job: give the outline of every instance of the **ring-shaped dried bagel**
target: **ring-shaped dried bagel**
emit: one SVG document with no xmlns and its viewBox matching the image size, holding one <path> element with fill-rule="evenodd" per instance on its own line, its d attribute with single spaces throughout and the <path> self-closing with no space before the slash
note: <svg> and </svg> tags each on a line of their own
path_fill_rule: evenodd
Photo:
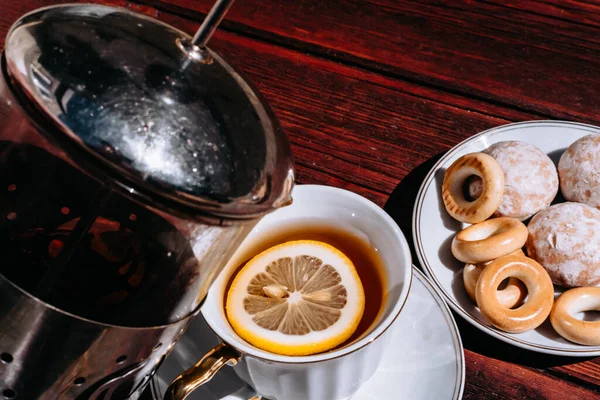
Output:
<svg viewBox="0 0 600 400">
<path fill-rule="evenodd" d="M 491 219 L 468 227 L 457 233 L 452 242 L 451 250 L 455 258 L 466 263 L 480 263 L 497 259 L 520 249 L 525 245 L 529 234 L 526 226 L 520 221 L 516 219 L 508 217 L 500 217 Z"/>
<path fill-rule="evenodd" d="M 600 311 L 600 287 L 581 287 L 566 291 L 556 300 L 550 316 L 551 323 L 555 330 L 563 337 L 569 341 L 584 345 L 600 345 L 600 321 L 585 321 L 577 319 L 573 315 L 585 311 Z"/>
<path fill-rule="evenodd" d="M 504 190 L 505 174 L 498 162 L 492 157 L 483 153 L 470 153 L 459 158 L 446 170 L 442 186 L 442 197 L 446 209 L 451 216 L 461 222 L 474 223 L 482 222 L 491 216 L 496 210 L 501 202 Z M 481 195 L 472 201 L 466 198 L 466 192 L 465 188 L 467 179 L 475 175 L 481 178 L 483 187 Z"/>
<path fill-rule="evenodd" d="M 497 290 L 496 295 L 500 304 L 508 308 L 512 308 L 520 304 L 525 299 L 527 292 L 525 285 L 522 282 L 515 278 L 510 278 L 507 284 L 503 289 Z M 485 263 L 473 264 L 466 264 L 463 270 L 463 281 L 466 291 L 473 301 L 475 301 L 475 288 L 482 271 L 490 262 Z M 510 255 L 525 256 L 522 250 L 520 249 Z"/>
<path fill-rule="evenodd" d="M 506 256 L 494 261 L 484 268 L 476 285 L 476 302 L 482 314 L 495 328 L 511 333 L 520 333 L 534 329 L 543 323 L 550 313 L 553 305 L 554 288 L 551 280 L 545 269 L 538 263 L 530 258 L 519 256 Z M 505 279 L 513 277 L 520 280 L 525 284 L 528 294 L 523 305 L 515 309 L 506 308 L 500 304 L 495 294 L 500 283 Z"/>
</svg>

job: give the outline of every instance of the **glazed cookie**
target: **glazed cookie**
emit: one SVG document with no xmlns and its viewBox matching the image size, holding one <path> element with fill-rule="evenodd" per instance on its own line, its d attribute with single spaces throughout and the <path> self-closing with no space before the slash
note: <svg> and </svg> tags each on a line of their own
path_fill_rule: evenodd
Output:
<svg viewBox="0 0 600 400">
<path fill-rule="evenodd" d="M 548 156 L 536 147 L 530 144 L 518 141 L 506 141 L 496 143 L 487 148 L 484 152 L 495 158 L 505 172 L 505 184 L 502 201 L 493 216 L 504 216 L 524 220 L 549 206 L 558 192 L 558 176 L 555 166 Z M 481 180 L 474 180 L 469 187 L 469 195 L 473 198 L 477 198 L 482 189 Z"/>
<path fill-rule="evenodd" d="M 579 203 L 568 202 L 551 206 L 533 217 L 528 226 L 529 235 L 526 245 L 527 254 L 544 266 L 555 284 L 565 287 L 596 286 L 600 284 L 600 211 L 592 207 Z"/>
<path fill-rule="evenodd" d="M 565 198 L 570 201 L 582 203 L 600 209 L 600 135 L 590 135 L 579 139 L 572 144 L 562 155 L 558 165 L 558 170 L 561 190 Z"/>
</svg>

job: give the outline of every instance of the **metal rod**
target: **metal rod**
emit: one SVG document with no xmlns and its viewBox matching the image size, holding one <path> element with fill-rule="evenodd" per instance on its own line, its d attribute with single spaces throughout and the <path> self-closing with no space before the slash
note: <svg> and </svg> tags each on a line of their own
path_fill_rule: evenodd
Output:
<svg viewBox="0 0 600 400">
<path fill-rule="evenodd" d="M 192 44 L 201 48 L 204 48 L 219 24 L 235 0 L 217 0 L 217 1 L 208 14 L 192 40 Z"/>
</svg>

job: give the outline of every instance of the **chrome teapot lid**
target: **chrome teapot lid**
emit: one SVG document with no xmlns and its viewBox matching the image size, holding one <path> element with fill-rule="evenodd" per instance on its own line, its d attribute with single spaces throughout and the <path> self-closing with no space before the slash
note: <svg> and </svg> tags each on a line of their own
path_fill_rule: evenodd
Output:
<svg viewBox="0 0 600 400">
<path fill-rule="evenodd" d="M 7 35 L 4 53 L 5 72 L 17 97 L 32 120 L 58 142 L 72 160 L 86 171 L 119 187 L 132 197 L 170 212 L 178 212 L 193 217 L 199 214 L 228 219 L 254 218 L 288 202 L 294 176 L 288 141 L 266 102 L 235 70 L 213 51 L 193 45 L 190 36 L 168 25 L 128 10 L 98 5 L 78 5 L 70 4 L 36 10 L 17 21 Z"/>
</svg>

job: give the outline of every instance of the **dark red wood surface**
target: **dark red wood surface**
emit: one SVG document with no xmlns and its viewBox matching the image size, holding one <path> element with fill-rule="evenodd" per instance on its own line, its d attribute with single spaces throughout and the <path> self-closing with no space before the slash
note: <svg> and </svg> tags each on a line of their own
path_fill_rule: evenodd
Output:
<svg viewBox="0 0 600 400">
<path fill-rule="evenodd" d="M 563 119 L 600 125 L 600 3 L 550 0 L 539 1 L 397 0 L 237 0 L 210 44 L 264 93 L 290 136 L 300 182 L 325 184 L 353 190 L 382 206 L 394 217 L 409 238 L 412 207 L 419 185 L 437 157 L 462 140 L 482 130 L 510 122 L 537 119 Z M 468 399 L 600 399 L 600 358 L 575 359 L 538 354 L 509 346 L 480 332 L 456 316 L 463 340 L 467 370 L 464 397 Z M 190 33 L 196 30 L 213 0 L 92 0 L 101 3 L 127 7 L 162 20 Z M 0 0 L 0 39 L 4 37 L 12 22 L 25 12 L 59 2 L 51 0 Z"/>
</svg>

